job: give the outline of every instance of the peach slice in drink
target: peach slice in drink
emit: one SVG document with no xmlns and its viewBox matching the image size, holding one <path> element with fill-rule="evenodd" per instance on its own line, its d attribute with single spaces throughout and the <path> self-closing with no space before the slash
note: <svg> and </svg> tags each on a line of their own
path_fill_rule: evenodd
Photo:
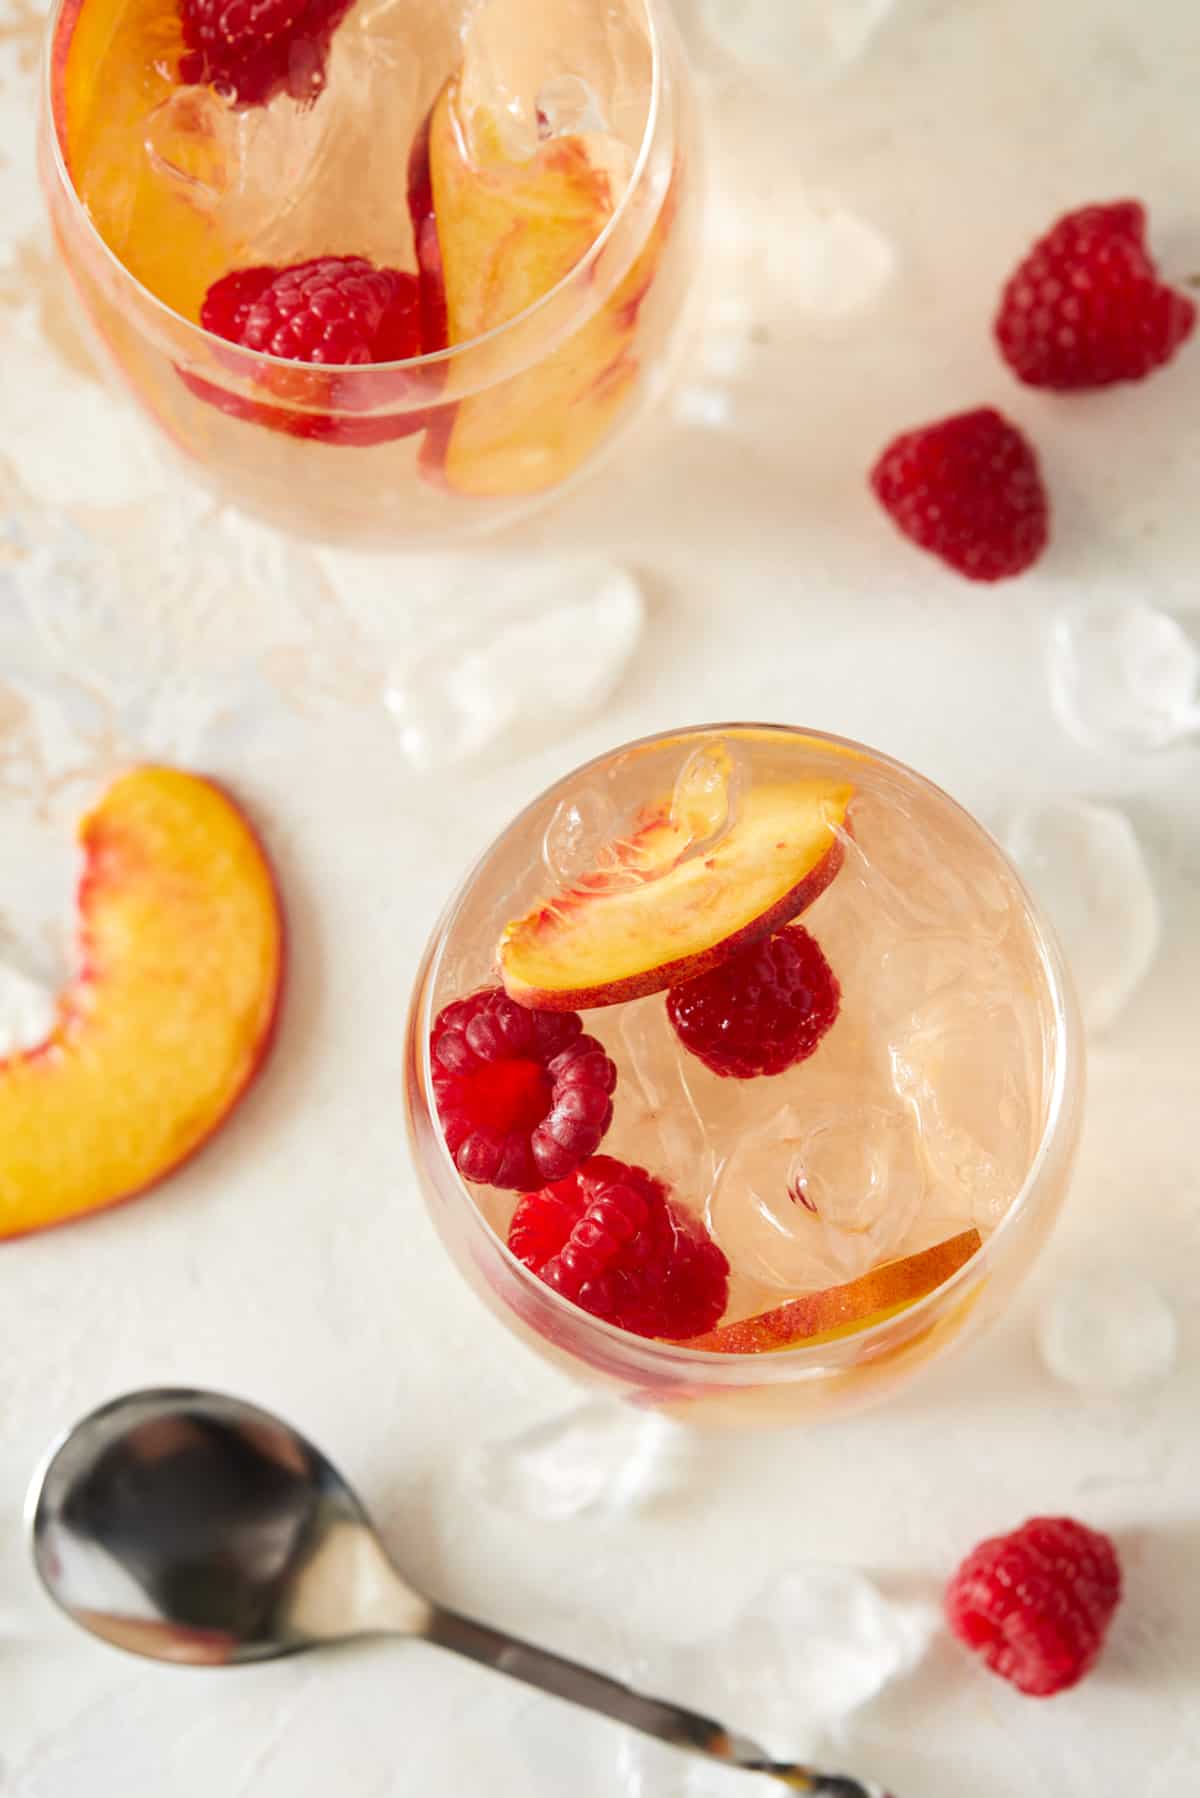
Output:
<svg viewBox="0 0 1200 1798">
<path fill-rule="evenodd" d="M 118 1202 L 153 1185 L 198 1148 L 217 1128 L 253 1080 L 270 1046 L 282 979 L 283 923 L 272 872 L 257 838 L 231 799 L 211 783 L 179 770 L 145 765 L 116 780 L 79 827 L 85 863 L 78 893 L 81 970 L 59 1000 L 57 1020 L 47 1039 L 32 1051 L 0 1060 L 0 1238 L 38 1230 Z"/>
<path fill-rule="evenodd" d="M 69 176 L 101 237 L 129 271 L 172 310 L 195 321 L 208 286 L 229 268 L 235 257 L 201 200 L 205 188 L 220 184 L 224 148 L 214 138 L 198 93 L 191 128 L 183 117 L 177 135 L 182 179 L 165 181 L 146 153 L 148 123 L 159 107 L 179 93 L 173 70 L 183 46 L 177 9 L 167 0 L 72 0 L 60 14 L 51 51 L 51 101 L 58 138 Z"/>
<path fill-rule="evenodd" d="M 979 1250 L 983 1243 L 978 1231 L 972 1228 L 929 1249 L 880 1266 L 853 1282 L 801 1296 L 769 1312 L 720 1328 L 687 1344 L 691 1348 L 709 1353 L 740 1354 L 768 1353 L 829 1342 L 863 1331 L 909 1308 L 952 1278 Z"/>
<path fill-rule="evenodd" d="M 684 826 L 669 802 L 648 816 L 620 856 L 626 878 L 616 879 L 604 868 L 506 926 L 499 948 L 499 965 L 506 990 L 521 1004 L 551 1010 L 576 1010 L 617 1004 L 661 991 L 720 964 L 752 941 L 782 927 L 810 906 L 836 876 L 844 857 L 841 840 L 854 790 L 848 783 L 813 778 L 756 785 L 746 795 L 725 831 L 699 855 L 681 854 L 695 820 Z"/>
<path fill-rule="evenodd" d="M 452 81 L 442 93 L 414 155 L 410 178 L 410 202 L 430 315 L 444 321 L 451 346 L 483 339 L 541 302 L 583 262 L 613 216 L 615 201 L 609 173 L 596 165 L 583 136 L 552 138 L 524 162 L 507 153 L 497 118 L 480 109 L 469 122 L 471 145 L 458 112 L 458 84 Z M 511 348 L 502 341 L 478 350 L 477 384 L 491 388 L 470 395 L 430 433 L 425 450 L 425 469 L 457 492 L 493 497 L 536 493 L 558 484 L 583 463 L 609 431 L 638 374 L 633 345 L 639 309 L 654 277 L 674 208 L 669 195 L 643 252 L 618 287 L 582 328 L 509 380 L 499 379 Z"/>
</svg>

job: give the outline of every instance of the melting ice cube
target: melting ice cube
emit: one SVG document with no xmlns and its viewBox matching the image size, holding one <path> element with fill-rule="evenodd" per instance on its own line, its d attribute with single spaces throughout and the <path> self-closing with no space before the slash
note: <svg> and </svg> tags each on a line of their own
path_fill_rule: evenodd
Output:
<svg viewBox="0 0 1200 1798">
<path fill-rule="evenodd" d="M 1106 805 L 1077 801 L 1051 804 L 1022 813 L 1011 821 L 1007 837 L 1009 850 L 1057 929 L 1075 978 L 1087 1027 L 1098 1032 L 1110 1028 L 1132 998 L 1155 960 L 1161 937 L 1160 907 L 1140 843 L 1127 816 Z"/>
<path fill-rule="evenodd" d="M 783 68 L 813 86 L 835 78 L 863 55 L 893 6 L 894 0 L 700 0 L 700 16 L 708 31 L 721 46 L 744 61 L 771 69 Z"/>
<path fill-rule="evenodd" d="M 1088 1393 L 1118 1395 L 1149 1387 L 1166 1379 L 1176 1363 L 1179 1331 L 1172 1307 L 1154 1284 L 1128 1267 L 1110 1265 L 1079 1268 L 1059 1281 L 1041 1313 L 1038 1335 L 1041 1352 L 1049 1371 L 1061 1381 Z"/>
<path fill-rule="evenodd" d="M 469 1469 L 472 1481 L 490 1500 L 522 1516 L 549 1523 L 592 1513 L 617 1513 L 637 1510 L 685 1487 L 695 1442 L 682 1427 L 661 1416 L 639 1412 L 612 1399 L 581 1403 L 513 1437 L 490 1442 L 477 1453 Z"/>
<path fill-rule="evenodd" d="M 1161 751 L 1200 734 L 1200 636 L 1186 628 L 1185 620 L 1145 603 L 1115 604 L 1105 602 L 1072 607 L 1060 614 L 1052 629 L 1050 657 L 1051 695 L 1062 723 L 1074 735 L 1091 746 L 1145 752 Z"/>
<path fill-rule="evenodd" d="M 782 1759 L 828 1756 L 826 1743 L 857 1710 L 918 1664 L 939 1625 L 939 1611 L 932 1601 L 893 1602 L 865 1575 L 851 1568 L 811 1565 L 784 1569 L 727 1629 L 692 1648 L 666 1652 L 653 1646 L 635 1673 L 642 1683 L 718 1717 Z M 683 1763 L 669 1751 L 635 1738 L 626 1741 L 623 1770 L 629 1798 L 733 1798 L 746 1787 L 746 1778 L 698 1763 Z"/>
<path fill-rule="evenodd" d="M 515 753 L 555 737 L 604 705 L 619 683 L 643 633 L 644 609 L 640 587 L 627 569 L 587 558 L 577 560 L 526 562 L 488 571 L 488 608 L 472 617 L 469 597 L 454 608 L 461 623 L 428 653 L 393 668 L 384 698 L 397 724 L 401 750 L 416 768 L 426 771 L 471 760 L 483 753 Z"/>
</svg>

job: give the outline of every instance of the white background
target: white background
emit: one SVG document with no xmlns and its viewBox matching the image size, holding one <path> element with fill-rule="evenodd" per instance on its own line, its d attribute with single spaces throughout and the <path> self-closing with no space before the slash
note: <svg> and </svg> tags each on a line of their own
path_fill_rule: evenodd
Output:
<svg viewBox="0 0 1200 1798">
<path fill-rule="evenodd" d="M 43 879 L 62 909 L 70 870 L 54 846 L 108 757 L 131 748 L 198 758 L 242 792 L 277 858 L 292 925 L 292 979 L 278 1053 L 241 1112 L 197 1163 L 152 1198 L 76 1228 L 0 1247 L 0 1792 L 7 1798 L 377 1798 L 701 1793 L 671 1759 L 638 1768 L 618 1730 L 574 1717 L 423 1649 L 383 1648 L 234 1674 L 176 1673 L 121 1659 L 71 1632 L 34 1589 L 19 1521 L 29 1470 L 52 1433 L 122 1387 L 176 1380 L 230 1387 L 301 1422 L 359 1484 L 394 1549 L 441 1597 L 615 1665 L 669 1666 L 657 1645 L 719 1631 L 762 1586 L 811 1561 L 864 1569 L 896 1601 L 932 1599 L 961 1552 L 1036 1511 L 1068 1509 L 1118 1536 L 1129 1593 L 1101 1671 L 1077 1693 L 1038 1707 L 988 1679 L 939 1635 L 916 1668 L 816 1748 L 914 1798 L 1179 1798 L 1200 1782 L 1200 1308 L 1200 1156 L 1197 1152 L 1200 844 L 1196 753 L 1146 763 L 1085 753 L 1053 721 L 1042 659 L 1050 618 L 1068 600 L 1096 594 L 1194 606 L 1200 557 L 1200 344 L 1150 385 L 1063 401 L 1017 388 L 992 352 L 987 327 L 999 283 L 1023 245 L 1067 205 L 1137 193 L 1149 203 L 1161 262 L 1180 275 L 1200 271 L 1198 25 L 1191 0 L 900 0 L 856 66 L 831 85 L 743 79 L 707 56 L 715 190 L 700 319 L 677 403 L 621 462 L 497 550 L 514 559 L 600 554 L 633 568 L 649 601 L 644 642 L 605 714 L 521 757 L 418 776 L 406 763 L 376 689 L 377 660 L 412 649 L 450 594 L 466 614 L 489 577 L 465 559 L 320 556 L 212 515 L 91 377 L 67 315 L 33 181 L 31 116 L 40 22 L 23 0 L 0 21 L 0 651 L 0 913 L 20 937 Z M 419 1204 L 400 1121 L 401 1032 L 411 977 L 429 926 L 465 866 L 522 799 L 587 754 L 652 728 L 722 715 L 804 722 L 872 741 L 935 777 L 993 825 L 1038 798 L 1077 794 L 1121 804 L 1140 830 L 1166 909 L 1161 958 L 1117 1029 L 1095 1048 L 1083 1156 L 1060 1234 L 1006 1323 L 880 1416 L 696 1454 L 687 1490 L 643 1513 L 540 1524 L 480 1497 L 468 1470 L 478 1446 L 564 1409 L 572 1394 L 485 1315 L 441 1254 Z M 1054 545 L 1032 576 L 997 589 L 971 588 L 900 542 L 869 500 L 864 471 L 889 435 L 923 418 L 984 401 L 1005 406 L 1037 439 L 1055 500 Z M 1065 1270 L 1085 1263 L 1149 1273 L 1174 1305 L 1182 1334 L 1177 1372 L 1148 1396 L 1086 1399 L 1048 1378 L 1034 1348 L 1037 1310 Z M 37 754 L 78 773 L 36 822 Z"/>
</svg>

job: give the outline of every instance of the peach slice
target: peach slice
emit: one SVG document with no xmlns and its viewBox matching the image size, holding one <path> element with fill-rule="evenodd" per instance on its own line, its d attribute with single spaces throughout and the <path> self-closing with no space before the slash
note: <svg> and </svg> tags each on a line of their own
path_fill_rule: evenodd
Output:
<svg viewBox="0 0 1200 1798">
<path fill-rule="evenodd" d="M 978 1230 L 971 1229 L 919 1253 L 880 1266 L 854 1282 L 799 1297 L 774 1310 L 716 1330 L 688 1343 L 688 1347 L 708 1353 L 745 1354 L 777 1352 L 798 1346 L 810 1346 L 858 1333 L 908 1308 L 950 1279 L 978 1252 L 983 1243 Z"/>
<path fill-rule="evenodd" d="M 450 345 L 477 340 L 513 320 L 551 292 L 586 256 L 614 213 L 610 176 L 592 162 L 585 139 L 569 136 L 548 141 L 526 162 L 508 156 L 496 120 L 481 110 L 471 121 L 473 144 L 469 155 L 457 114 L 458 88 L 452 81 L 443 92 L 415 149 L 409 177 L 409 198 L 426 297 L 427 329 L 445 327 Z M 674 189 L 641 256 L 610 298 L 583 327 L 524 372 L 506 380 L 501 377 L 510 346 L 503 342 L 475 351 L 480 388 L 430 430 L 423 460 L 426 472 L 459 493 L 494 497 L 538 493 L 561 482 L 587 459 L 606 434 L 627 400 L 638 370 L 631 350 L 639 312 L 657 268 L 674 209 Z"/>
<path fill-rule="evenodd" d="M 181 95 L 171 71 L 183 47 L 178 12 L 163 0 L 69 0 L 60 13 L 51 50 L 51 102 L 59 144 L 74 187 L 105 242 L 137 279 L 181 316 L 195 320 L 207 287 L 229 268 L 234 256 L 202 202 L 207 187 L 220 184 L 227 147 L 216 141 L 201 96 L 192 101 Z M 166 118 L 155 110 L 170 100 L 181 109 L 176 129 L 164 146 L 184 178 L 165 180 L 145 150 L 147 133 Z"/>
<path fill-rule="evenodd" d="M 118 778 L 79 827 L 85 862 L 78 892 L 82 970 L 60 998 L 56 1023 L 47 1040 L 31 1051 L 0 1061 L 0 1238 L 47 1227 L 131 1197 L 163 1178 L 211 1135 L 246 1090 L 270 1047 L 283 972 L 283 922 L 271 869 L 249 825 L 230 799 L 213 784 L 182 771 L 146 765 Z"/>
<path fill-rule="evenodd" d="M 498 952 L 501 975 L 510 997 L 527 1006 L 551 1010 L 577 1010 L 613 1005 L 658 992 L 716 966 L 750 942 L 786 924 L 813 903 L 835 877 L 844 858 L 838 831 L 845 826 L 854 787 L 817 778 L 752 787 L 728 831 L 703 852 L 681 858 L 683 826 L 666 811 L 647 819 L 635 839 L 620 850 L 621 869 L 603 868 L 504 928 Z"/>
</svg>

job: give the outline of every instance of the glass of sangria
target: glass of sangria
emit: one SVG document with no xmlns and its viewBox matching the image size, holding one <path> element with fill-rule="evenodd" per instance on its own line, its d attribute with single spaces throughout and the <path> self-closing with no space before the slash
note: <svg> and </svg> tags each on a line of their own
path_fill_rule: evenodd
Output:
<svg viewBox="0 0 1200 1798">
<path fill-rule="evenodd" d="M 686 63 L 669 17 L 650 0 L 229 0 L 58 0 L 50 30 L 40 148 L 42 175 L 57 243 L 109 367 L 168 439 L 223 498 L 317 538 L 386 545 L 452 540 L 507 523 L 588 468 L 666 382 L 692 270 L 699 179 Z"/>
<path fill-rule="evenodd" d="M 420 1180 L 441 1237 L 458 1266 L 502 1319 L 546 1358 L 665 1417 L 708 1425 L 789 1422 L 873 1402 L 1002 1308 L 1047 1236 L 1065 1193 L 1079 1130 L 1085 1062 L 1076 1006 L 1057 946 L 1015 871 L 986 831 L 935 785 L 877 752 L 824 734 L 736 724 L 652 737 L 591 762 L 538 798 L 495 843 L 452 900 L 423 961 L 410 1018 L 406 1072 L 410 1129 Z"/>
</svg>

